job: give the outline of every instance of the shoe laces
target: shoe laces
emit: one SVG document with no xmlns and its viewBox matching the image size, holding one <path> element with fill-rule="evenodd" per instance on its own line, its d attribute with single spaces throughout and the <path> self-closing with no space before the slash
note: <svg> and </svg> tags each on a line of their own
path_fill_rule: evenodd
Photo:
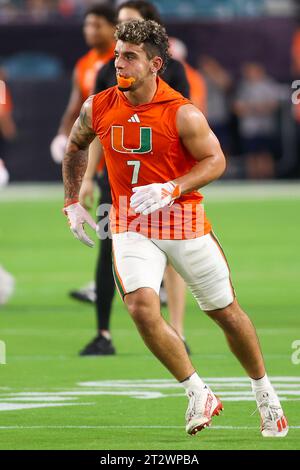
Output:
<svg viewBox="0 0 300 470">
<path fill-rule="evenodd" d="M 192 391 L 188 392 L 189 402 L 188 408 L 186 413 L 186 417 L 187 421 L 191 420 L 193 417 L 202 414 L 203 403 L 202 402 L 200 393 L 196 393 Z"/>
<path fill-rule="evenodd" d="M 280 420 L 281 414 L 281 410 L 282 410 L 280 405 L 273 404 L 269 402 L 269 395 L 267 395 L 262 401 L 257 403 L 257 407 L 251 415 L 252 417 L 258 410 L 260 414 L 263 422 L 263 429 L 271 428 L 273 424 L 274 422 L 275 424 L 279 418 Z"/>
</svg>

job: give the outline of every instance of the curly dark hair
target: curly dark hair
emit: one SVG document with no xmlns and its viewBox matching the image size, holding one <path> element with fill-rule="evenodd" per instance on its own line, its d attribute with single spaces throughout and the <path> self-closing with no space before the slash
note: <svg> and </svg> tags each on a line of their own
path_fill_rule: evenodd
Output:
<svg viewBox="0 0 300 470">
<path fill-rule="evenodd" d="M 136 20 L 125 22 L 118 25 L 116 31 L 115 36 L 116 40 L 127 42 L 138 45 L 144 44 L 143 46 L 148 58 L 151 59 L 156 56 L 161 57 L 163 64 L 158 73 L 161 74 L 165 69 L 170 58 L 168 37 L 165 28 L 161 25 L 151 20 L 146 20 L 142 21 Z"/>
</svg>

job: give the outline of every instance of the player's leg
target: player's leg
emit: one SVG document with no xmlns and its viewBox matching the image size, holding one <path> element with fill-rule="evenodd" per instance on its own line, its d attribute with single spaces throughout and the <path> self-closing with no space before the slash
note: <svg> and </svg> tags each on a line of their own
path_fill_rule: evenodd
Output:
<svg viewBox="0 0 300 470">
<path fill-rule="evenodd" d="M 112 269 L 111 252 L 112 254 L 112 242 L 110 232 L 106 238 L 100 241 L 100 249 L 97 261 L 95 277 L 96 291 L 96 297 L 95 306 L 96 310 L 97 332 L 96 337 L 92 339 L 80 353 L 82 355 L 112 355 L 116 352 L 111 340 L 110 329 L 110 320 L 112 307 L 112 303 L 115 291 L 115 284 Z M 106 169 L 103 175 L 99 181 L 101 196 L 99 204 L 111 205 L 111 194 Z M 109 213 L 107 211 L 100 219 L 107 219 Z"/>
<path fill-rule="evenodd" d="M 264 362 L 258 338 L 254 327 L 248 316 L 239 305 L 235 298 L 234 301 L 226 307 L 219 309 L 204 312 L 217 323 L 223 330 L 230 348 L 246 371 L 251 381 L 252 387 L 260 414 L 261 418 L 261 429 L 263 437 L 285 437 L 288 432 L 288 424 L 283 412 L 280 402 L 276 393 L 272 386 L 266 373 Z M 213 240 L 220 253 L 224 258 L 224 253 L 217 239 L 213 235 Z"/>
<path fill-rule="evenodd" d="M 136 233 L 129 234 L 118 234 L 113 236 L 114 272 L 116 284 L 121 295 L 146 345 L 184 387 L 189 398 L 189 405 L 186 416 L 187 425 L 186 430 L 189 434 L 194 434 L 210 424 L 211 417 L 216 414 L 222 409 L 222 405 L 195 371 L 182 341 L 176 332 L 162 317 L 160 311 L 159 290 L 166 264 L 166 255 L 152 241 Z"/>
<path fill-rule="evenodd" d="M 250 377 L 259 378 L 265 374 L 263 359 L 255 330 L 249 318 L 239 307 L 232 287 L 229 270 L 225 257 L 216 239 L 211 233 L 202 237 L 189 240 L 168 241 L 169 248 L 168 255 L 170 260 L 186 281 L 202 310 L 208 314 L 223 328 L 231 348 L 247 371 Z M 227 315 L 223 314 L 226 307 Z"/>
<path fill-rule="evenodd" d="M 209 316 L 223 329 L 225 335 L 230 348 L 246 371 L 251 380 L 252 387 L 261 417 L 261 430 L 264 437 L 284 437 L 288 432 L 288 424 L 275 391 L 272 386 L 266 373 L 263 358 L 255 329 L 251 321 L 235 299 L 230 305 L 222 309 L 209 311 L 204 312 Z"/>
<path fill-rule="evenodd" d="M 112 268 L 112 262 L 111 258 L 112 254 L 112 242 L 110 228 L 108 225 L 107 230 L 107 236 L 101 241 L 101 251 L 98 260 L 96 271 L 96 312 L 98 328 L 100 334 L 109 335 L 112 303 L 115 291 L 115 286 Z M 107 210 L 99 220 L 103 219 L 107 220 L 109 213 L 108 207 L 112 204 L 110 186 L 106 169 L 104 169 L 103 175 L 99 183 L 101 190 L 101 197 L 100 204 L 107 205 Z"/>
<path fill-rule="evenodd" d="M 111 258 L 112 254 L 112 241 L 109 237 L 101 242 L 101 251 L 99 255 L 96 272 L 96 290 L 97 294 L 96 303 L 96 311 L 98 331 L 102 334 L 108 334 L 110 330 L 110 322 L 112 303 L 115 291 L 115 286 L 112 269 L 112 262 Z"/>
<path fill-rule="evenodd" d="M 231 281 L 229 267 L 222 248 L 219 242 L 213 233 L 207 235 L 207 253 L 211 261 L 211 266 L 215 271 L 216 280 L 215 287 L 208 284 L 204 289 L 203 295 L 205 295 L 206 299 L 203 304 L 198 296 L 198 300 L 206 314 L 212 318 L 223 330 L 230 348 L 246 371 L 251 379 L 259 379 L 263 377 L 266 372 L 263 358 L 258 338 L 254 326 L 246 313 L 241 308 L 236 300 Z M 213 300 L 217 295 L 218 301 Z"/>
<path fill-rule="evenodd" d="M 184 342 L 188 353 L 191 353 L 185 341 L 184 332 L 184 321 L 185 307 L 186 285 L 184 281 L 180 275 L 176 271 L 171 264 L 168 264 L 165 271 L 164 278 L 164 284 L 166 289 L 167 295 L 167 303 L 169 312 L 170 324 L 177 332 Z"/>
<path fill-rule="evenodd" d="M 258 338 L 254 326 L 246 313 L 240 307 L 236 299 L 235 298 L 231 304 L 224 308 L 204 312 L 217 323 L 223 330 L 230 348 L 233 353 L 237 358 L 246 371 L 249 377 L 255 379 L 261 379 L 266 373 L 262 354 Z"/>
<path fill-rule="evenodd" d="M 112 342 L 110 331 L 110 320 L 112 304 L 115 290 L 115 284 L 112 272 L 111 253 L 112 246 L 111 239 L 109 238 L 101 241 L 101 246 L 98 257 L 96 269 L 96 298 L 95 305 L 96 313 L 97 331 L 96 335 L 80 352 L 80 356 L 96 356 L 113 355 L 116 353 L 115 348 Z"/>
<path fill-rule="evenodd" d="M 135 323 L 137 328 L 145 343 L 151 351 L 165 366 L 178 381 L 183 381 L 194 373 L 195 369 L 191 363 L 185 349 L 184 344 L 176 332 L 166 321 L 162 316 L 160 312 L 160 302 L 158 294 L 151 288 L 141 288 L 124 296 L 124 300 L 130 314 Z"/>
<path fill-rule="evenodd" d="M 176 271 L 171 264 L 168 264 L 165 271 L 164 278 L 164 283 L 167 291 L 168 301 L 168 306 L 170 322 L 171 326 L 175 329 L 180 336 L 183 337 L 183 323 L 185 307 L 185 290 L 186 288 L 184 280 L 182 278 Z"/>
<path fill-rule="evenodd" d="M 176 332 L 163 318 L 160 311 L 159 289 L 166 265 L 166 255 L 154 245 L 150 240 L 143 236 L 135 233 L 113 235 L 113 249 L 114 273 L 117 286 L 123 298 L 128 310 L 138 329 L 145 343 L 148 347 L 180 382 L 192 374 L 195 370 L 191 364 L 182 341 Z"/>
<path fill-rule="evenodd" d="M 141 288 L 124 296 L 124 300 L 130 314 L 133 319 L 140 334 L 148 348 L 183 386 L 189 399 L 189 404 L 186 413 L 186 431 L 190 434 L 195 434 L 210 425 L 212 417 L 219 414 L 223 407 L 220 401 L 198 375 L 193 366 L 188 355 L 183 342 L 180 338 L 175 330 L 165 321 L 160 312 L 160 300 L 158 294 L 151 288 Z"/>
<path fill-rule="evenodd" d="M 255 329 L 247 315 L 239 306 L 236 300 L 231 283 L 229 269 L 223 251 L 214 235 L 209 234 L 192 240 L 174 241 L 169 241 L 166 250 L 169 258 L 185 280 L 198 302 L 202 310 L 217 322 L 223 330 L 231 349 L 250 377 L 265 428 L 262 434 L 266 436 L 273 435 L 284 436 L 287 432 L 287 424 L 278 399 L 265 373 L 265 368 L 263 358 Z M 272 408 L 273 416 L 278 418 L 270 422 L 268 419 L 270 406 Z"/>
</svg>

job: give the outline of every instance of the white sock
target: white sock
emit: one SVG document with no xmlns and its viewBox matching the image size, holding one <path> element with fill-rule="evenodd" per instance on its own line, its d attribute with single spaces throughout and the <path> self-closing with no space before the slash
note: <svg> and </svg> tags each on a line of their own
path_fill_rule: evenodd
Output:
<svg viewBox="0 0 300 470">
<path fill-rule="evenodd" d="M 198 376 L 197 372 L 194 372 L 189 378 L 184 381 L 181 382 L 184 387 L 186 391 L 203 389 L 205 385 L 205 384 L 202 379 Z"/>
<path fill-rule="evenodd" d="M 280 403 L 279 399 L 276 392 L 273 387 L 267 375 L 265 373 L 265 376 L 260 379 L 256 380 L 251 378 L 252 388 L 253 391 L 256 396 L 256 400 L 261 401 L 264 396 L 265 392 L 267 392 L 269 399 L 268 397 L 269 402 L 277 406 L 281 406 Z"/>
<path fill-rule="evenodd" d="M 267 389 L 273 389 L 273 388 L 267 375 L 266 373 L 263 377 L 257 380 L 251 378 L 251 380 L 252 388 L 253 392 L 259 391 Z"/>
</svg>

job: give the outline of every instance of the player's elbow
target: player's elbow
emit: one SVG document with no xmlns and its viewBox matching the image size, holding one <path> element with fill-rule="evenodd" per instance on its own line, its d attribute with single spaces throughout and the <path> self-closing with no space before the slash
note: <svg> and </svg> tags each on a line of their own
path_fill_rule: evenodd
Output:
<svg viewBox="0 0 300 470">
<path fill-rule="evenodd" d="M 68 155 L 72 155 L 77 153 L 80 149 L 77 143 L 72 141 L 71 142 L 70 138 L 67 144 L 65 154 Z"/>
<path fill-rule="evenodd" d="M 221 177 L 224 173 L 226 169 L 226 160 L 225 156 L 222 152 L 219 158 L 219 177 Z"/>
<path fill-rule="evenodd" d="M 215 172 L 214 170 L 215 175 L 215 179 L 217 179 L 221 177 L 224 173 L 226 169 L 226 160 L 224 155 L 222 151 L 220 152 L 214 156 L 214 166 Z"/>
</svg>

